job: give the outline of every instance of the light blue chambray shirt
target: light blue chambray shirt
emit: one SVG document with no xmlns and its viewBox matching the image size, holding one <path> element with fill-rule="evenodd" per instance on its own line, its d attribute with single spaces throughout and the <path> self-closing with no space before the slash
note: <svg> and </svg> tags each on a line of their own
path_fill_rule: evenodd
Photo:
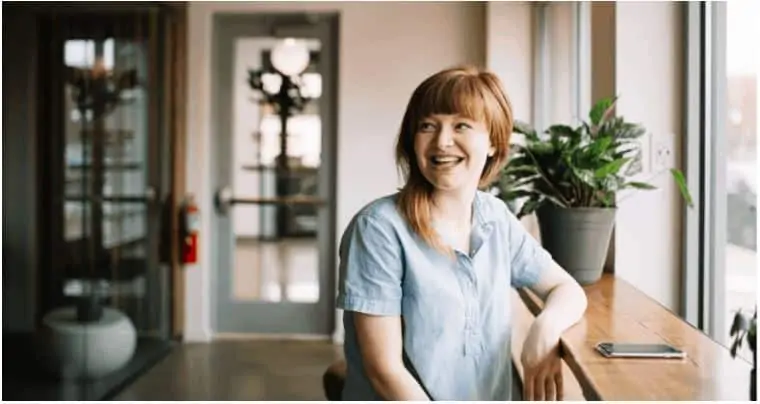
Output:
<svg viewBox="0 0 760 404">
<path fill-rule="evenodd" d="M 403 339 L 404 348 L 424 385 L 435 400 L 510 400 L 512 387 L 510 287 L 531 286 L 537 281 L 541 271 L 549 265 L 551 257 L 526 230 L 501 200 L 487 193 L 478 191 L 473 203 L 473 223 L 470 254 L 457 251 L 455 261 L 428 246 L 407 224 L 396 208 L 396 194 L 380 198 L 365 206 L 352 220 L 341 239 L 340 248 L 340 279 L 337 305 L 344 310 L 345 343 L 344 348 L 348 368 L 342 400 L 380 400 L 365 374 L 355 332 L 352 311 L 376 315 L 403 316 L 405 327 Z"/>
</svg>

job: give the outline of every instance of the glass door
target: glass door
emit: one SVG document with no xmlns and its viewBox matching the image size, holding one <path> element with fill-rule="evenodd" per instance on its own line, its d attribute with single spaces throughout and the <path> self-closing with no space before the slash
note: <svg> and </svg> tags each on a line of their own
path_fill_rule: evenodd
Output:
<svg viewBox="0 0 760 404">
<path fill-rule="evenodd" d="M 76 383 L 87 387 L 68 400 L 103 399 L 127 379 L 156 361 L 157 356 L 165 354 L 171 339 L 171 264 L 161 261 L 163 206 L 171 189 L 171 154 L 163 89 L 168 76 L 164 68 L 163 37 L 167 28 L 161 7 L 131 9 L 126 6 L 107 9 L 61 8 L 43 14 L 40 58 L 40 129 L 43 153 L 41 164 L 43 216 L 40 224 L 45 254 L 42 265 L 40 328 L 45 342 L 42 346 L 41 365 L 65 383 Z"/>
<path fill-rule="evenodd" d="M 258 16 L 220 16 L 216 18 L 215 116 L 216 132 L 214 158 L 217 213 L 216 217 L 217 307 L 215 314 L 216 331 L 221 334 L 255 333 L 328 335 L 333 332 L 334 303 L 334 156 L 335 130 L 333 90 L 335 62 L 334 20 L 323 16 Z"/>
<path fill-rule="evenodd" d="M 162 301 L 161 286 L 167 283 L 166 270 L 158 262 L 158 231 L 160 208 L 157 191 L 161 186 L 156 175 L 160 168 L 150 157 L 158 147 L 157 117 L 150 107 L 156 104 L 156 97 L 150 92 L 157 78 L 149 68 L 149 60 L 156 57 L 148 39 L 152 22 L 145 18 L 135 18 L 135 23 L 127 27 L 111 26 L 114 31 L 97 35 L 71 35 L 64 43 L 64 63 L 66 74 L 63 95 L 65 139 L 64 143 L 63 240 L 65 255 L 63 293 L 65 297 L 98 295 L 113 307 L 130 314 L 142 334 L 156 336 L 166 335 L 166 305 Z"/>
</svg>

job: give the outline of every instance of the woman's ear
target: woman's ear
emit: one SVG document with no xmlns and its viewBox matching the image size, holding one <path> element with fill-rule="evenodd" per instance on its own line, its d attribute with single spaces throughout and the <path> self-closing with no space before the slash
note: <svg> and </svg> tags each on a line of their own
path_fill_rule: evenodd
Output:
<svg viewBox="0 0 760 404">
<path fill-rule="evenodd" d="M 491 146 L 488 151 L 487 157 L 492 157 L 494 156 L 496 151 L 495 147 Z"/>
</svg>

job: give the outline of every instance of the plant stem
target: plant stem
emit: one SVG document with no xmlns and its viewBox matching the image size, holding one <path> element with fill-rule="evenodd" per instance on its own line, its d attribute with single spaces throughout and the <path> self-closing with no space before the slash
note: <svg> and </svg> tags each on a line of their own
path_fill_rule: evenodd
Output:
<svg viewBox="0 0 760 404">
<path fill-rule="evenodd" d="M 547 184 L 550 186 L 565 205 L 562 207 L 568 208 L 570 204 L 558 190 L 554 186 L 552 182 L 548 179 L 546 175 L 544 175 L 543 170 L 541 166 L 537 160 L 528 147 L 524 147 L 524 149 L 531 158 L 535 164 L 538 172 Z"/>
</svg>

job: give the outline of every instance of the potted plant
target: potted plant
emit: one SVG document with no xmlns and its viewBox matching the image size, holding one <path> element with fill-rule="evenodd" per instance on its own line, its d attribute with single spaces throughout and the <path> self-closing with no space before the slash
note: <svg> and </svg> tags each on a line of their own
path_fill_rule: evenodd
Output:
<svg viewBox="0 0 760 404">
<path fill-rule="evenodd" d="M 654 185 L 630 179 L 637 171 L 641 150 L 637 140 L 647 132 L 641 125 L 625 121 L 623 117 L 613 115 L 616 98 L 599 100 L 591 109 L 588 122 L 583 122 L 577 127 L 561 124 L 552 125 L 542 135 L 526 123 L 515 121 L 514 130 L 524 136 L 524 144 L 513 144 L 511 157 L 496 184 L 498 196 L 514 208 L 517 200 L 524 201 L 516 216 L 521 217 L 536 212 L 543 246 L 581 285 L 595 283 L 601 276 L 615 219 L 618 192 L 626 189 L 643 190 L 655 189 Z M 689 207 L 692 203 L 682 172 L 672 168 L 671 173 Z"/>
<path fill-rule="evenodd" d="M 756 401 L 756 358 L 757 360 L 756 347 L 757 340 L 756 329 L 757 313 L 756 309 L 754 315 L 750 318 L 739 310 L 735 315 L 730 331 L 730 335 L 733 340 L 730 351 L 731 355 L 735 358 L 740 347 L 741 349 L 744 339 L 752 352 L 752 368 L 750 374 L 750 401 Z"/>
</svg>

